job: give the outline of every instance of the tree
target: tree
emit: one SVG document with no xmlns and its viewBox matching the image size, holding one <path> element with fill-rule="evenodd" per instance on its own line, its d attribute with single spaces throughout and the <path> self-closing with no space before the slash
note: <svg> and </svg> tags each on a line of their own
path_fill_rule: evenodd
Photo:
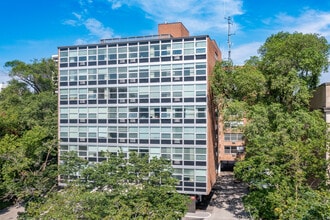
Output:
<svg viewBox="0 0 330 220">
<path fill-rule="evenodd" d="M 37 86 L 40 88 L 39 92 L 31 91 L 29 82 L 16 77 L 9 82 L 8 87 L 1 91 L 0 96 L 0 176 L 1 180 L 0 185 L 0 199 L 15 202 L 19 202 L 28 200 L 34 197 L 38 197 L 44 195 L 56 185 L 58 172 L 57 171 L 57 98 L 52 86 L 41 86 L 46 84 L 41 83 Z M 30 72 L 36 70 L 28 66 L 40 67 L 38 71 L 43 72 L 44 65 L 45 59 L 39 63 L 36 60 L 32 65 L 17 61 L 22 66 L 29 70 L 31 75 L 38 75 L 38 73 Z M 49 62 L 47 68 L 54 69 L 56 64 Z"/>
<path fill-rule="evenodd" d="M 315 89 L 319 82 L 319 78 L 322 72 L 327 70 L 328 66 L 329 45 L 324 37 L 321 37 L 316 34 L 309 34 L 280 32 L 269 37 L 259 50 L 260 56 L 260 62 L 259 67 L 267 79 L 267 84 L 269 96 L 271 102 L 279 102 L 287 106 L 288 109 L 295 108 L 295 105 L 308 107 L 311 92 Z"/>
<path fill-rule="evenodd" d="M 322 71 L 328 68 L 328 59 L 329 46 L 324 38 L 314 34 L 288 33 L 281 32 L 268 38 L 263 46 L 259 49 L 260 57 L 253 57 L 242 67 L 223 68 L 220 64 L 215 70 L 216 77 L 213 86 L 216 97 L 225 102 L 222 111 L 224 115 L 228 112 L 243 111 L 248 123 L 243 129 L 246 140 L 246 155 L 244 160 L 236 163 L 234 170 L 236 177 L 248 183 L 250 187 L 250 192 L 244 199 L 245 208 L 257 219 L 325 219 L 325 216 L 329 216 L 329 192 L 326 185 L 326 171 L 328 162 L 325 158 L 327 140 L 327 126 L 320 111 L 309 111 L 309 101 L 313 91 L 317 85 L 319 77 Z"/>
<path fill-rule="evenodd" d="M 149 160 L 147 156 L 140 156 L 134 153 L 130 154 L 129 159 L 125 159 L 123 153 L 118 156 L 111 155 L 108 160 L 94 165 L 84 166 L 83 160 L 79 166 L 79 160 L 71 155 L 67 155 L 76 162 L 71 164 L 70 160 L 65 159 L 63 166 L 70 164 L 74 165 L 71 174 L 76 173 L 78 168 L 81 175 L 79 179 L 68 184 L 64 189 L 55 192 L 51 194 L 43 201 L 30 202 L 23 218 L 56 219 L 63 219 L 63 218 L 76 219 L 177 219 L 183 217 L 186 211 L 189 198 L 176 192 L 175 188 L 176 180 L 171 176 L 172 170 L 170 163 L 164 159 L 153 158 Z"/>
<path fill-rule="evenodd" d="M 245 129 L 245 133 L 247 140 L 246 148 L 247 152 L 245 160 L 238 163 L 235 167 L 235 173 L 237 177 L 249 183 L 251 191 L 245 199 L 246 206 L 250 208 L 252 213 L 258 217 L 269 219 L 279 218 L 284 219 L 303 219 L 304 215 L 307 210 L 299 210 L 300 205 L 305 202 L 306 194 L 312 193 L 316 193 L 320 190 L 324 189 L 325 185 L 327 164 L 324 158 L 326 150 L 326 124 L 322 119 L 320 112 L 317 111 L 309 112 L 305 110 L 301 110 L 290 113 L 286 112 L 279 104 L 275 103 L 269 106 L 261 105 L 254 106 L 248 114 L 249 122 Z M 314 200 L 309 200 L 311 205 Z"/>
<path fill-rule="evenodd" d="M 18 79 L 23 82 L 27 85 L 32 88 L 35 93 L 39 93 L 43 91 L 53 91 L 54 87 L 53 78 L 57 76 L 57 68 L 54 61 L 51 59 L 43 59 L 39 60 L 34 60 L 32 64 L 27 64 L 21 61 L 17 60 L 9 61 L 5 63 L 5 67 L 11 68 L 10 72 L 10 76 Z"/>
</svg>

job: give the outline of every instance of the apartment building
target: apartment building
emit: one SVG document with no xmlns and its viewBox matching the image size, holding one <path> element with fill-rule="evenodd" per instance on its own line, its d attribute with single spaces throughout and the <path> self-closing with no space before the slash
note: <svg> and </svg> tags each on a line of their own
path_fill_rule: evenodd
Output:
<svg viewBox="0 0 330 220">
<path fill-rule="evenodd" d="M 85 158 L 92 163 L 106 160 L 105 152 L 116 154 L 120 149 L 129 157 L 129 152 L 133 151 L 153 157 L 162 157 L 171 161 L 174 169 L 174 175 L 180 182 L 177 188 L 178 192 L 193 195 L 206 195 L 210 193 L 212 187 L 216 180 L 216 170 L 218 165 L 216 125 L 215 114 L 210 86 L 210 79 L 215 62 L 221 60 L 221 53 L 215 41 L 207 35 L 195 36 L 190 36 L 188 31 L 181 22 L 158 24 L 158 35 L 109 39 L 102 39 L 100 43 L 74 46 L 58 46 L 59 78 L 59 132 L 60 142 L 59 155 L 68 151 L 76 151 L 79 157 Z"/>
</svg>

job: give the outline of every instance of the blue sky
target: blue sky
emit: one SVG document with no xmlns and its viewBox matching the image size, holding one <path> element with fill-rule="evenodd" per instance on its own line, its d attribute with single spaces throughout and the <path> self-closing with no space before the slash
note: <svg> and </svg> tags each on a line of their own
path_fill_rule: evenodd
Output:
<svg viewBox="0 0 330 220">
<path fill-rule="evenodd" d="M 98 41 L 103 38 L 138 36 L 157 34 L 157 27 L 159 23 L 180 21 L 185 25 L 192 35 L 208 34 L 212 38 L 216 40 L 223 53 L 223 58 L 227 58 L 227 21 L 225 17 L 232 17 L 234 23 L 231 27 L 233 35 L 231 36 L 232 46 L 231 57 L 235 64 L 241 64 L 251 56 L 257 55 L 257 50 L 265 41 L 267 37 L 280 31 L 311 33 L 317 33 L 325 37 L 330 44 L 330 1 L 312 0 L 197 0 L 80 0 L 58 0 L 54 1 L 40 0 L 2 0 L 0 4 L 0 83 L 8 80 L 7 75 L 8 71 L 4 66 L 5 62 L 17 59 L 28 63 L 35 59 L 48 58 L 57 53 L 57 46 L 100 42 Z M 330 82 L 330 73 L 324 73 L 321 78 L 321 82 Z"/>
</svg>

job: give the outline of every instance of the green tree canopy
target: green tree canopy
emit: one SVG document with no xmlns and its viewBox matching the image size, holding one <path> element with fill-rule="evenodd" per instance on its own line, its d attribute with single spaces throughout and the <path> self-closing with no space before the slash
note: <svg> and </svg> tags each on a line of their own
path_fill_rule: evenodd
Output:
<svg viewBox="0 0 330 220">
<path fill-rule="evenodd" d="M 38 197 L 46 194 L 57 183 L 56 178 L 58 174 L 57 169 L 57 96 L 54 92 L 53 87 L 48 79 L 51 75 L 50 69 L 57 70 L 54 62 L 45 59 L 39 62 L 36 61 L 32 64 L 26 64 L 20 61 L 16 61 L 8 62 L 7 65 L 13 65 L 12 74 L 19 69 L 23 71 L 20 77 L 13 76 L 7 87 L 1 91 L 0 96 L 0 200 L 10 200 L 16 202 L 25 201 L 34 197 Z M 39 81 L 35 79 L 36 85 L 31 85 L 32 77 L 27 76 L 28 71 L 29 74 L 38 76 L 42 72 L 44 72 Z M 31 86 L 38 90 L 31 90 Z M 43 79 L 44 75 L 47 79 Z"/>
<path fill-rule="evenodd" d="M 307 107 L 311 96 L 311 92 L 316 88 L 319 83 L 319 78 L 322 72 L 327 70 L 328 64 L 329 46 L 325 38 L 315 34 L 309 34 L 280 32 L 269 37 L 259 50 L 261 61 L 258 66 L 266 78 L 269 95 L 268 98 L 273 102 L 279 102 L 285 105 L 290 109 L 301 106 Z"/>
<path fill-rule="evenodd" d="M 236 163 L 234 171 L 236 176 L 250 185 L 250 192 L 244 199 L 245 208 L 257 219 L 324 219 L 330 215 L 329 207 L 330 195 L 326 184 L 327 178 L 326 173 L 328 162 L 325 157 L 328 139 L 327 134 L 327 126 L 320 111 L 309 111 L 309 103 L 312 93 L 318 84 L 320 75 L 328 66 L 329 45 L 325 39 L 315 34 L 289 33 L 280 32 L 268 38 L 259 50 L 260 56 L 251 58 L 242 66 L 238 67 L 221 63 L 217 65 L 214 71 L 213 89 L 217 102 L 223 104 L 218 106 L 225 120 L 226 114 L 240 113 L 245 116 L 248 122 L 243 129 L 246 140 L 246 152 L 245 159 Z"/>
<path fill-rule="evenodd" d="M 80 162 L 71 153 L 63 162 L 63 166 L 69 165 L 73 165 L 73 169 L 65 168 L 66 172 L 70 170 L 76 174 L 78 169 L 80 174 L 80 179 L 72 182 L 62 190 L 53 193 L 42 202 L 30 202 L 28 206 L 24 218 L 47 219 L 62 219 L 66 218 L 73 219 L 158 219 L 177 219 L 183 216 L 187 209 L 187 205 L 190 199 L 187 196 L 179 194 L 175 189 L 176 179 L 171 176 L 172 170 L 170 163 L 163 159 L 154 158 L 149 161 L 148 156 L 140 156 L 134 153 L 130 153 L 129 159 L 125 159 L 123 153 L 118 156 L 111 155 L 108 160 L 97 164 L 86 166 L 84 162 L 77 166 Z M 76 161 L 72 164 L 70 160 Z"/>
<path fill-rule="evenodd" d="M 37 60 L 35 59 L 31 64 L 27 64 L 24 62 L 17 60 L 9 61 L 5 63 L 5 67 L 10 68 L 9 76 L 16 78 L 21 81 L 25 83 L 31 88 L 32 88 L 35 93 L 39 93 L 43 91 L 53 91 L 55 87 L 54 88 L 53 78 L 57 76 L 57 68 L 54 61 L 51 59 L 45 59 Z"/>
</svg>

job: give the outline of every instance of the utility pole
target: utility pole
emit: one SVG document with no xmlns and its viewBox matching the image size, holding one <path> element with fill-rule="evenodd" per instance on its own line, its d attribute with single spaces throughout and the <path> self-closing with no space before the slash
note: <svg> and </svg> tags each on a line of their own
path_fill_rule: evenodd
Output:
<svg viewBox="0 0 330 220">
<path fill-rule="evenodd" d="M 229 16 L 224 18 L 227 20 L 228 28 L 227 40 L 228 48 L 228 60 L 229 62 L 233 61 L 231 59 L 231 41 L 230 37 L 235 34 L 231 33 L 231 25 L 233 25 L 232 18 Z"/>
</svg>

